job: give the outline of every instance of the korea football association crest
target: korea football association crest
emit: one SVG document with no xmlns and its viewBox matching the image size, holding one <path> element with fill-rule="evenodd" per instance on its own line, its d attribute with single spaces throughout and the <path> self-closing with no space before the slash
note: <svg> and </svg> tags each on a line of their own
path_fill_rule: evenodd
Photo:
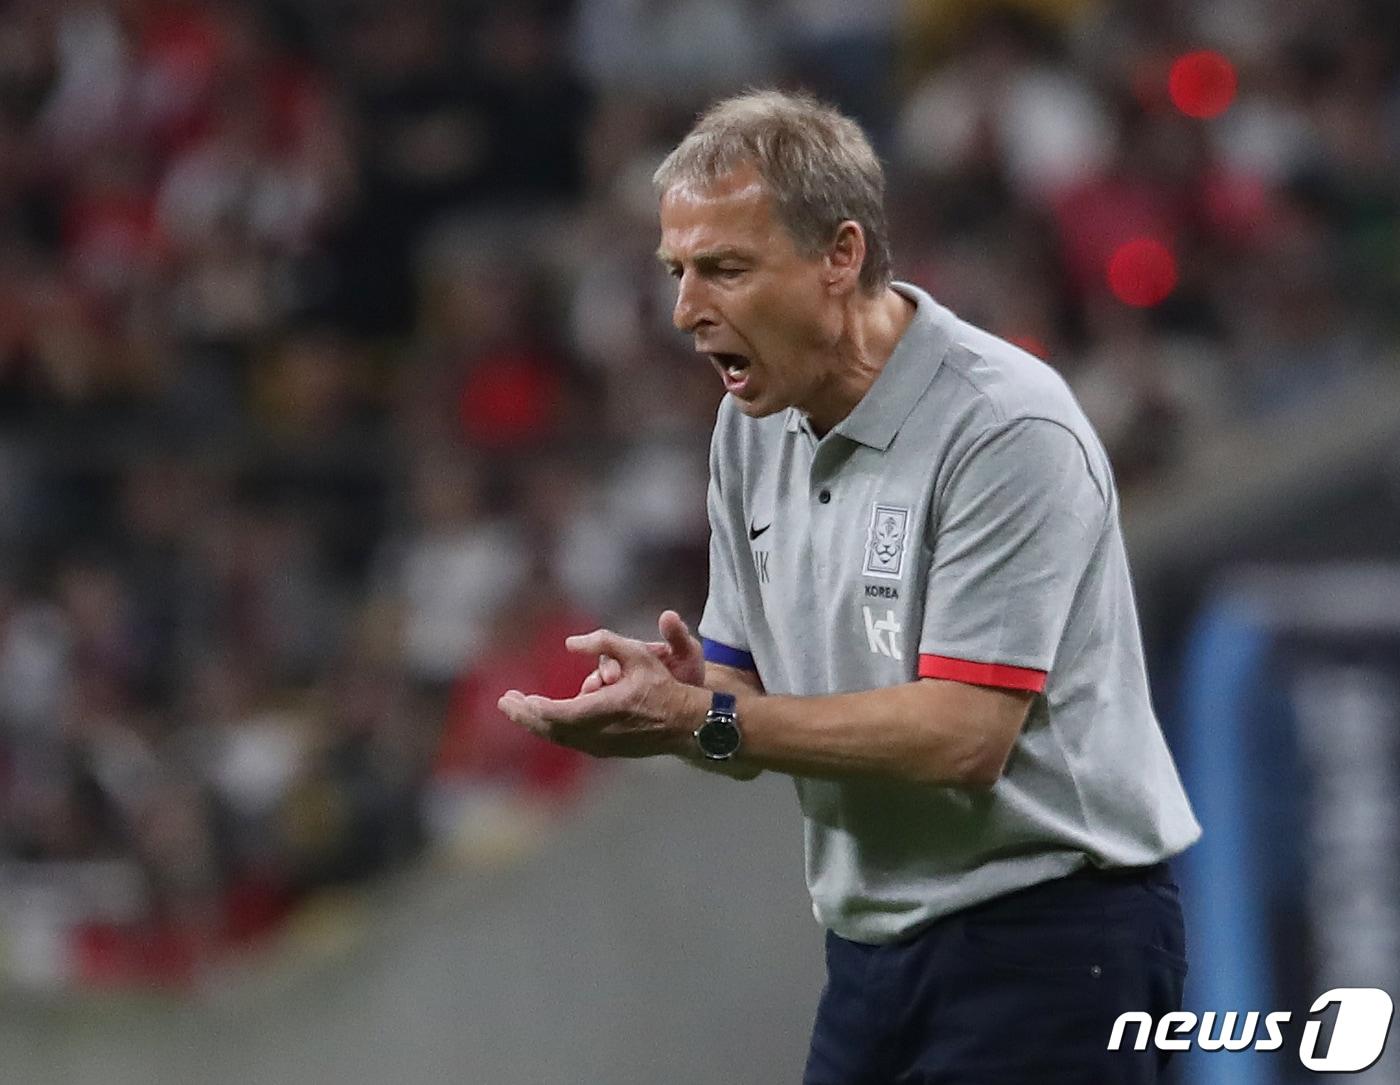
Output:
<svg viewBox="0 0 1400 1085">
<path fill-rule="evenodd" d="M 902 575 L 907 544 L 910 510 L 906 507 L 876 503 L 873 508 L 868 536 L 863 570 L 866 575 L 888 579 L 899 579 Z"/>
</svg>

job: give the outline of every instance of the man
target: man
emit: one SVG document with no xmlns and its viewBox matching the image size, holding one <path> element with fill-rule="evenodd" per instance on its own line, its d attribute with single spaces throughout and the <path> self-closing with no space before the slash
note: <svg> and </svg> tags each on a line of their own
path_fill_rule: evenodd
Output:
<svg viewBox="0 0 1400 1085">
<path fill-rule="evenodd" d="M 725 385 L 710 456 L 711 586 L 697 642 L 672 610 L 660 616 L 661 641 L 648 645 L 602 630 L 567 642 L 601 661 L 577 697 L 559 701 L 507 691 L 500 708 L 536 733 L 600 756 L 676 755 L 739 777 L 771 769 L 794 776 L 805 821 L 807 876 L 817 918 L 827 927 L 827 973 L 804 1080 L 810 1084 L 884 1082 L 1017 1083 L 1156 1081 L 1157 1054 L 1105 1050 L 1118 1013 L 1178 1009 L 1185 966 L 1180 904 L 1165 861 L 1200 835 L 1150 704 L 1109 462 L 1065 384 L 1040 361 L 961 321 L 916 287 L 892 283 L 880 167 L 856 124 L 807 98 L 763 91 L 716 104 L 659 168 L 661 260 L 678 283 L 674 322 L 710 360 Z"/>
</svg>

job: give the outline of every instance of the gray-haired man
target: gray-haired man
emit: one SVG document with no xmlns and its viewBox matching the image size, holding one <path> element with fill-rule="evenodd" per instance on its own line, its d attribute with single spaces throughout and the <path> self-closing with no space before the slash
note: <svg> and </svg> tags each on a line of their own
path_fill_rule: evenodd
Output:
<svg viewBox="0 0 1400 1085">
<path fill-rule="evenodd" d="M 570 648 L 602 657 L 579 696 L 560 702 L 509 690 L 499 704 L 514 720 L 554 740 L 602 756 L 678 755 L 738 777 L 773 769 L 794 776 L 805 821 L 807 876 L 816 916 L 828 929 L 828 972 L 806 1072 L 806 1082 L 1151 1082 L 1160 1070 L 1155 1052 L 1107 1052 L 1112 1023 L 1120 1012 L 1176 1010 L 1186 969 L 1180 907 L 1165 861 L 1200 835 L 1149 702 L 1112 475 L 1103 449 L 1062 381 L 1039 361 L 960 320 L 915 287 L 891 282 L 880 167 L 856 124 L 807 98 L 762 92 L 715 105 L 660 167 L 661 260 L 678 283 L 674 321 L 711 360 L 727 391 L 716 422 L 710 460 L 711 585 L 697 641 L 673 611 L 660 617 L 661 641 L 647 646 L 605 630 L 569 639 Z"/>
</svg>

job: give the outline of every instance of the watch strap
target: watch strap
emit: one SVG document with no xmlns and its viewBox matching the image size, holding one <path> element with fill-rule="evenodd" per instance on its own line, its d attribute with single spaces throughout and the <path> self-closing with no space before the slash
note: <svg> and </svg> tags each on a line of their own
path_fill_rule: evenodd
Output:
<svg viewBox="0 0 1400 1085">
<path fill-rule="evenodd" d="M 711 705 L 706 718 L 717 717 L 731 719 L 735 718 L 737 714 L 736 708 L 737 700 L 734 694 L 715 690 L 712 695 Z"/>
</svg>

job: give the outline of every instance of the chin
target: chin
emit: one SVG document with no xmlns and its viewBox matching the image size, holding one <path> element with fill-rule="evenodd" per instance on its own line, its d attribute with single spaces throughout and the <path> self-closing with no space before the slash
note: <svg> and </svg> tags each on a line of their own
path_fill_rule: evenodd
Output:
<svg viewBox="0 0 1400 1085">
<path fill-rule="evenodd" d="M 731 395 L 740 412 L 751 418 L 763 418 L 777 413 L 786 409 L 787 405 L 766 397 L 760 396 L 752 400 L 747 400 Z"/>
</svg>

